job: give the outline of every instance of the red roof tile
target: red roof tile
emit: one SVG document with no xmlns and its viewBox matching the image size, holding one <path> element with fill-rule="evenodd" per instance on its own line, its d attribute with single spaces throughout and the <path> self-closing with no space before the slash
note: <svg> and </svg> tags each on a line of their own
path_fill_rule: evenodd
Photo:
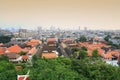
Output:
<svg viewBox="0 0 120 80">
<path fill-rule="evenodd" d="M 36 40 L 35 39 L 31 40 L 31 41 L 27 43 L 27 45 L 34 46 L 38 44 L 39 42 L 40 44 L 40 40 Z"/>
<path fill-rule="evenodd" d="M 22 60 L 27 60 L 29 57 L 30 56 L 24 55 L 22 56 Z"/>
<path fill-rule="evenodd" d="M 7 50 L 11 53 L 18 53 L 22 51 L 22 48 L 17 45 L 16 45 L 9 47 Z"/>
<path fill-rule="evenodd" d="M 42 59 L 43 57 L 48 58 L 56 58 L 57 57 L 56 53 L 42 53 Z"/>
<path fill-rule="evenodd" d="M 32 39 L 30 42 L 37 43 L 39 43 L 41 41 L 39 40 Z"/>
<path fill-rule="evenodd" d="M 113 57 L 111 51 L 109 51 L 105 54 L 104 55 L 103 57 L 107 59 L 112 58 Z"/>
<path fill-rule="evenodd" d="M 67 43 L 65 42 L 73 43 L 74 39 L 71 38 L 67 38 L 62 41 L 64 42 Z"/>
<path fill-rule="evenodd" d="M 6 48 L 0 48 L 0 55 L 6 54 L 5 53 Z"/>
<path fill-rule="evenodd" d="M 92 50 L 88 50 L 88 52 L 87 50 L 88 56 L 92 56 Z"/>
<path fill-rule="evenodd" d="M 27 53 L 30 54 L 34 54 L 36 52 L 36 48 L 34 47 Z"/>
<path fill-rule="evenodd" d="M 52 41 L 52 43 L 57 42 L 56 38 L 48 38 L 47 41 L 47 43 L 51 43 Z"/>
<path fill-rule="evenodd" d="M 28 52 L 29 50 L 29 48 L 24 48 L 23 50 L 24 52 Z"/>
</svg>

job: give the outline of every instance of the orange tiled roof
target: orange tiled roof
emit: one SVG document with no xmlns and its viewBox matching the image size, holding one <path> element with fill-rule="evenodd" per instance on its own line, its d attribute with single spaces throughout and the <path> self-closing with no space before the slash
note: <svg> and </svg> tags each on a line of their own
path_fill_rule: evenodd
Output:
<svg viewBox="0 0 120 80">
<path fill-rule="evenodd" d="M 24 48 L 23 50 L 24 52 L 28 52 L 29 50 L 29 48 Z"/>
<path fill-rule="evenodd" d="M 67 38 L 62 41 L 64 42 L 73 42 L 75 40 L 71 38 Z"/>
<path fill-rule="evenodd" d="M 29 57 L 30 56 L 24 55 L 22 56 L 22 60 L 27 60 Z"/>
<path fill-rule="evenodd" d="M 64 49 L 65 48 L 68 46 L 66 44 L 62 42 L 61 45 Z"/>
<path fill-rule="evenodd" d="M 88 42 L 79 42 L 80 47 L 81 46 L 84 46 L 88 48 L 90 47 L 94 48 L 92 47 L 97 48 L 99 48 L 104 47 L 102 46 L 109 48 L 107 47 L 111 47 L 107 45 L 99 42 L 100 43 L 95 44 L 91 44 Z"/>
<path fill-rule="evenodd" d="M 5 50 L 7 49 L 3 48 L 0 48 L 0 55 L 5 54 Z"/>
<path fill-rule="evenodd" d="M 36 48 L 34 47 L 27 53 L 30 54 L 34 54 L 36 52 Z"/>
<path fill-rule="evenodd" d="M 47 41 L 47 43 L 52 42 L 56 42 L 57 41 L 56 38 L 48 38 Z"/>
<path fill-rule="evenodd" d="M 88 52 L 88 56 L 92 56 L 92 53 L 95 49 L 88 49 L 87 54 Z M 104 53 L 104 50 L 100 49 L 97 49 L 98 50 L 98 54 L 101 55 Z"/>
<path fill-rule="evenodd" d="M 120 54 L 118 51 L 111 51 L 112 56 L 113 55 L 118 54 Z"/>
<path fill-rule="evenodd" d="M 114 56 L 118 57 L 120 53 L 117 51 L 110 51 L 106 52 L 109 53 Z"/>
<path fill-rule="evenodd" d="M 56 53 L 42 53 L 42 59 L 43 57 L 48 58 L 56 58 L 57 57 Z"/>
<path fill-rule="evenodd" d="M 101 55 L 105 52 L 104 50 L 100 49 L 98 49 L 98 54 Z"/>
<path fill-rule="evenodd" d="M 38 43 L 31 42 L 28 42 L 27 45 L 34 46 Z"/>
<path fill-rule="evenodd" d="M 88 50 L 88 52 L 87 50 L 88 56 L 92 56 L 92 50 Z"/>
<path fill-rule="evenodd" d="M 108 59 L 111 58 L 112 58 L 112 54 L 111 53 L 107 53 L 107 55 L 106 53 L 104 58 Z"/>
<path fill-rule="evenodd" d="M 9 47 L 7 50 L 12 53 L 18 53 L 22 51 L 22 48 L 17 45 L 16 45 Z"/>
<path fill-rule="evenodd" d="M 38 40 L 32 39 L 31 41 L 27 43 L 27 45 L 34 46 L 39 43 L 40 43 L 40 40 Z"/>
<path fill-rule="evenodd" d="M 32 39 L 30 42 L 37 43 L 39 43 L 41 41 L 39 40 Z"/>
</svg>

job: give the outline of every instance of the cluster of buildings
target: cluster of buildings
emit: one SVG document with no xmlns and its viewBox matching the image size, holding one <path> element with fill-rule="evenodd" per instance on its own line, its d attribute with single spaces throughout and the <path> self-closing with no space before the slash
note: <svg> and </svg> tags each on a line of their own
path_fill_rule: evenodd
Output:
<svg viewBox="0 0 120 80">
<path fill-rule="evenodd" d="M 34 45 L 34 41 L 40 40 L 41 43 L 39 47 L 40 47 L 40 53 L 42 53 L 38 55 L 41 57 L 47 57 L 51 56 L 55 57 L 60 56 L 64 56 L 66 57 L 71 55 L 72 53 L 72 48 L 77 47 L 79 48 L 83 46 L 87 48 L 88 52 L 88 56 L 92 56 L 92 51 L 96 49 L 98 50 L 100 56 L 104 58 L 105 59 L 111 59 L 117 57 L 118 57 L 119 51 L 120 50 L 106 44 L 107 42 L 103 39 L 108 35 L 110 35 L 111 36 L 109 40 L 110 41 L 111 41 L 115 44 L 119 44 L 120 42 L 120 35 L 119 31 L 107 31 L 93 30 L 95 31 L 84 29 L 86 30 L 58 30 L 53 30 L 51 31 L 52 28 L 49 29 L 51 30 L 44 30 L 40 27 L 38 27 L 38 29 L 34 31 L 32 30 L 23 29 L 19 29 L 18 32 L 16 32 L 12 33 L 14 34 L 14 38 L 12 38 L 10 44 L 12 45 L 7 44 L 2 48 L 0 48 L 1 49 L 3 49 L 0 51 L 5 51 L 4 53 L 9 57 L 13 55 L 16 58 L 20 57 L 19 56 L 18 54 L 14 55 L 11 53 L 21 53 L 19 52 L 24 51 L 30 54 L 31 52 L 28 50 L 35 49 Z M 87 42 L 77 42 L 75 41 L 81 37 L 79 36 L 85 36 L 87 40 Z M 2 42 L 0 45 L 3 45 Z M 11 55 L 9 54 L 10 52 L 11 54 Z M 36 40 L 31 40 L 34 39 Z M 15 34 L 17 33 L 17 35 Z M 7 45 L 7 49 L 6 47 Z M 32 47 L 29 47 L 30 46 Z M 14 51 L 11 51 L 12 50 Z"/>
<path fill-rule="evenodd" d="M 120 33 L 116 31 L 98 31 L 100 30 L 95 31 L 87 30 L 85 27 L 85 30 L 64 30 L 56 30 L 58 31 L 52 30 L 42 30 L 41 26 L 40 28 L 39 26 L 38 30 L 34 31 L 33 30 L 21 29 L 17 32 L 13 32 L 14 36 L 14 38 L 12 38 L 10 42 L 5 44 L 1 43 L 0 44 L 0 56 L 3 55 L 7 56 L 9 59 L 9 61 L 16 62 L 23 62 L 21 61 L 27 62 L 31 62 L 32 57 L 36 54 L 38 56 L 42 58 L 46 58 L 48 59 L 52 58 L 56 58 L 59 56 L 64 57 L 68 57 L 72 55 L 73 54 L 72 50 L 73 48 L 77 48 L 79 49 L 82 47 L 86 47 L 87 49 L 88 56 L 90 57 L 92 56 L 92 52 L 97 49 L 98 50 L 98 54 L 100 55 L 102 59 L 111 61 L 112 60 L 118 60 L 120 63 L 120 49 L 115 48 L 112 46 L 106 44 L 107 42 L 103 39 L 108 35 L 112 36 L 111 37 L 109 40 L 113 42 L 115 44 L 120 44 Z M 76 40 L 80 38 L 80 36 L 85 36 L 87 40 L 86 42 L 77 42 Z M 26 77 L 24 76 L 18 76 L 21 78 L 17 80 L 24 80 L 22 79 Z M 27 77 L 25 80 L 29 80 Z M 20 66 L 16 66 L 19 68 L 20 68 Z"/>
<path fill-rule="evenodd" d="M 36 46 L 41 44 L 41 42 L 42 41 L 33 39 L 29 41 L 25 41 L 24 44 L 19 45 L 21 44 L 12 44 L 11 46 L 7 46 L 3 44 L 0 46 L 0 55 L 4 55 L 8 57 L 9 59 L 9 61 L 16 62 L 26 61 L 32 58 L 32 57 L 36 52 L 38 47 Z"/>
</svg>

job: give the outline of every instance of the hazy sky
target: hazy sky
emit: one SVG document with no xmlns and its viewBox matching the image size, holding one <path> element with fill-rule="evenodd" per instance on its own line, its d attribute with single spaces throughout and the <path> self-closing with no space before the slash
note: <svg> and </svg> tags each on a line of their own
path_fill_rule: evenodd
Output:
<svg viewBox="0 0 120 80">
<path fill-rule="evenodd" d="M 120 29 L 120 0 L 0 0 L 0 26 L 1 28 L 6 27 L 20 27 L 33 29 L 38 26 L 41 26 L 45 28 L 49 28 L 52 25 L 56 27 L 63 28 L 67 29 L 65 28 L 77 29 L 79 25 L 83 30 L 83 27 L 88 27 L 88 29 Z"/>
</svg>

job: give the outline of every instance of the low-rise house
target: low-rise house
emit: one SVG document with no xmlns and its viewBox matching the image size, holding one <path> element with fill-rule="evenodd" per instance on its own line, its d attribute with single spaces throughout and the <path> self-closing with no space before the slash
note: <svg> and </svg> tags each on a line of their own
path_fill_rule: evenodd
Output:
<svg viewBox="0 0 120 80">
<path fill-rule="evenodd" d="M 67 38 L 63 40 L 64 43 L 69 44 L 73 44 L 74 43 L 74 39 L 70 38 Z"/>
<path fill-rule="evenodd" d="M 28 51 L 29 53 L 30 48 L 28 47 L 26 47 L 22 50 L 27 53 Z"/>
<path fill-rule="evenodd" d="M 120 44 L 120 39 L 119 39 L 112 38 L 108 40 L 110 41 L 114 44 L 118 44 L 116 45 Z"/>
<path fill-rule="evenodd" d="M 0 55 L 6 55 L 5 50 L 6 52 L 6 48 L 0 48 Z"/>
<path fill-rule="evenodd" d="M 10 47 L 6 50 L 6 54 L 9 58 L 11 60 L 17 59 L 20 55 L 18 54 L 22 51 L 22 47 L 21 49 L 18 45 L 15 45 Z"/>
<path fill-rule="evenodd" d="M 44 57 L 48 59 L 53 58 L 57 58 L 57 54 L 54 52 L 48 53 L 50 52 L 43 52 L 42 54 L 42 58 L 44 58 Z"/>
<path fill-rule="evenodd" d="M 56 47 L 57 45 L 57 39 L 55 38 L 48 38 L 47 41 L 47 45 L 53 47 L 51 46 Z"/>
<path fill-rule="evenodd" d="M 28 61 L 29 57 L 30 56 L 24 55 L 22 55 L 22 61 Z"/>
<path fill-rule="evenodd" d="M 41 44 L 41 42 L 42 41 L 33 39 L 26 44 L 29 46 L 34 47 L 38 44 Z"/>
<path fill-rule="evenodd" d="M 34 55 L 36 51 L 36 48 L 34 46 L 30 51 L 29 49 L 28 55 Z"/>
</svg>

